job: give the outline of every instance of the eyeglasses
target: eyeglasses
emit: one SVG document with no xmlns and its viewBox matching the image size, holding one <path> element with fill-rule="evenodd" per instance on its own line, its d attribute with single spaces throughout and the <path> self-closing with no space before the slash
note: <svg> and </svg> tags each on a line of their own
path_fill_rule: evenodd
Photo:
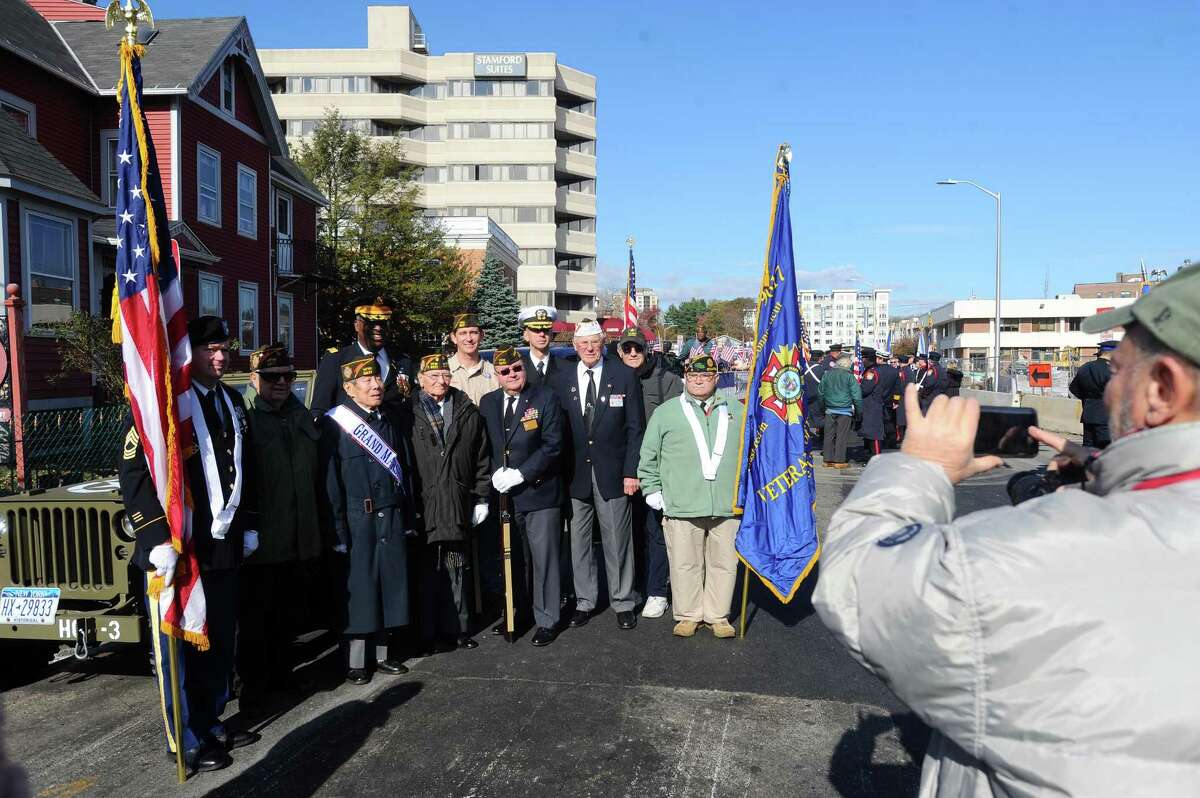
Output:
<svg viewBox="0 0 1200 798">
<path fill-rule="evenodd" d="M 497 374 L 500 376 L 508 376 L 511 374 L 517 374 L 523 372 L 523 364 L 515 364 L 509 367 L 502 367 L 497 369 Z"/>
<path fill-rule="evenodd" d="M 282 381 L 293 382 L 296 378 L 298 373 L 294 371 L 288 372 L 256 372 L 261 380 L 270 383 L 276 383 Z"/>
<path fill-rule="evenodd" d="M 704 372 L 689 372 L 684 376 L 689 379 L 700 380 L 718 377 L 716 373 Z"/>
</svg>

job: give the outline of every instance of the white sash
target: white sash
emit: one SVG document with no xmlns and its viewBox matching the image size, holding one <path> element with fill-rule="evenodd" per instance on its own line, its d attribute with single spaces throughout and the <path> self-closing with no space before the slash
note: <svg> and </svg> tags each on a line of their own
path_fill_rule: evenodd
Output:
<svg viewBox="0 0 1200 798">
<path fill-rule="evenodd" d="M 214 540 L 224 540 L 239 506 L 243 482 L 242 453 L 243 439 L 241 421 L 235 413 L 232 402 L 218 384 L 213 387 L 219 400 L 223 400 L 227 411 L 228 424 L 233 424 L 235 476 L 229 499 L 225 502 L 220 472 L 216 460 L 215 449 L 198 396 L 194 388 L 191 396 L 193 407 L 191 416 L 199 446 L 212 519 L 210 531 Z"/>
<path fill-rule="evenodd" d="M 718 420 L 717 431 L 713 449 L 709 452 L 703 431 L 686 392 L 679 397 L 685 417 L 691 428 L 700 458 L 704 478 L 709 481 L 715 481 L 726 443 L 729 424 L 729 414 L 727 406 L 721 405 L 718 409 Z"/>
<path fill-rule="evenodd" d="M 371 428 L 369 424 L 345 405 L 339 405 L 325 413 L 343 429 L 351 439 L 367 452 L 371 457 L 388 471 L 399 485 L 403 485 L 403 475 L 397 455 L 386 442 Z"/>
</svg>

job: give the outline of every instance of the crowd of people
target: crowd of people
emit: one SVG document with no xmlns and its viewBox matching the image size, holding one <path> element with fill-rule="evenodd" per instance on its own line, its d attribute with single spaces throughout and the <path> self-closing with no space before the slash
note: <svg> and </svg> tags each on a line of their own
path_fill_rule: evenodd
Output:
<svg viewBox="0 0 1200 798">
<path fill-rule="evenodd" d="M 611 607 L 619 631 L 673 611 L 675 636 L 692 637 L 705 626 L 722 640 L 735 636 L 729 617 L 737 567 L 733 492 L 744 407 L 717 394 L 718 364 L 701 341 L 679 375 L 636 328 L 625 332 L 612 353 L 596 321 L 575 326 L 572 357 L 550 356 L 555 309 L 543 306 L 522 309 L 518 321 L 528 349 L 498 348 L 490 359 L 480 356 L 485 330 L 472 312 L 457 314 L 446 337 L 452 352 L 438 351 L 415 360 L 392 345 L 389 327 L 393 309 L 383 296 L 364 296 L 354 303 L 354 339 L 322 357 L 307 407 L 292 390 L 298 373 L 284 345 L 267 345 L 250 355 L 250 402 L 221 381 L 230 362 L 231 336 L 223 320 L 206 315 L 190 322 L 194 443 L 184 454 L 193 504 L 192 533 L 207 605 L 208 649 L 185 645 L 178 665 L 182 726 L 174 728 L 167 643 L 157 598 L 147 597 L 169 751 L 181 747 L 191 771 L 216 770 L 231 764 L 231 751 L 258 739 L 246 729 L 228 729 L 221 718 L 237 684 L 242 715 L 265 713 L 274 692 L 299 689 L 290 643 L 315 618 L 340 634 L 346 681 L 362 686 L 379 674 L 403 675 L 407 657 L 479 647 L 473 635 L 482 610 L 502 616 L 491 632 L 508 633 L 506 592 L 511 596 L 515 631 L 542 648 Z M 152 578 L 172 579 L 178 558 L 132 417 L 127 424 L 120 474 L 121 492 L 137 537 L 135 561 Z M 502 522 L 513 531 L 511 588 L 505 586 L 499 542 Z"/>
</svg>

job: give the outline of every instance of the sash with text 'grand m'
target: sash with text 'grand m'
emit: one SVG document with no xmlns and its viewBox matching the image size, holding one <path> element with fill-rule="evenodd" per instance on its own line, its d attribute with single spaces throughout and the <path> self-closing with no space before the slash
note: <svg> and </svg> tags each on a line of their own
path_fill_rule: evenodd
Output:
<svg viewBox="0 0 1200 798">
<path fill-rule="evenodd" d="M 820 550 L 814 513 L 815 485 L 805 428 L 804 375 L 808 365 L 805 359 L 803 322 L 798 307 L 789 207 L 791 150 L 786 144 L 781 146 L 776 160 L 770 236 L 758 300 L 754 360 L 746 402 L 746 418 L 740 446 L 740 464 L 735 503 L 743 511 L 735 545 L 740 558 L 783 603 L 789 602 L 818 559 Z"/>
</svg>

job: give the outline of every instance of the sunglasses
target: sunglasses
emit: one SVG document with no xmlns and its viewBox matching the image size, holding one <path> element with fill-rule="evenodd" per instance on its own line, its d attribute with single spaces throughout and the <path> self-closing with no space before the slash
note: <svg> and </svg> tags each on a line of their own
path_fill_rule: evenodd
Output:
<svg viewBox="0 0 1200 798">
<path fill-rule="evenodd" d="M 500 376 L 508 376 L 511 374 L 517 374 L 523 372 L 523 365 L 519 364 L 516 364 L 511 366 L 498 368 L 496 373 Z"/>
<path fill-rule="evenodd" d="M 269 383 L 276 383 L 282 381 L 293 382 L 297 376 L 297 372 L 292 371 L 290 372 L 258 372 L 259 379 Z"/>
<path fill-rule="evenodd" d="M 641 354 L 644 350 L 644 348 L 637 344 L 632 342 L 628 342 L 621 347 L 621 349 L 624 353 L 629 354 L 636 352 Z"/>
</svg>

